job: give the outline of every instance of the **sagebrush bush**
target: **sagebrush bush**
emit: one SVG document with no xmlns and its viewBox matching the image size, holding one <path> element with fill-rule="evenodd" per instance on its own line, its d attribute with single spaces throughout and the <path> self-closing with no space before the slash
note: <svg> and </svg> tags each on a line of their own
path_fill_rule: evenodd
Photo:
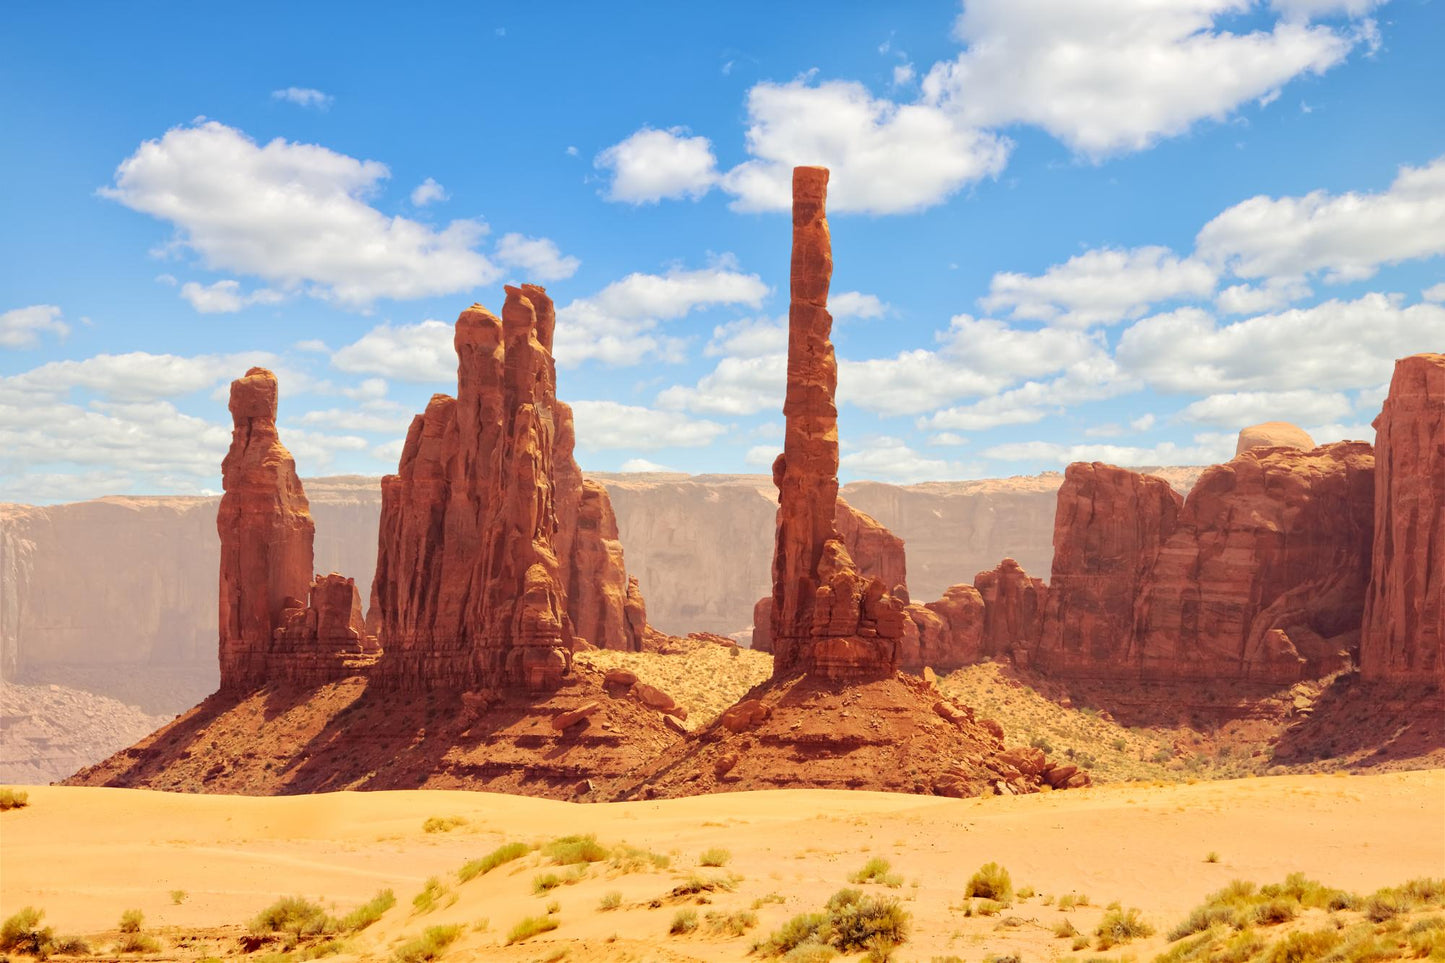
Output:
<svg viewBox="0 0 1445 963">
<path fill-rule="evenodd" d="M 140 931 L 145 917 L 140 909 L 127 909 L 121 915 L 118 928 L 123 933 L 136 933 Z"/>
<path fill-rule="evenodd" d="M 623 897 L 619 891 L 611 891 L 603 895 L 599 903 L 599 910 L 604 911 L 609 911 L 619 909 Z"/>
<path fill-rule="evenodd" d="M 543 855 L 555 865 L 567 865 L 604 861 L 610 856 L 610 850 L 596 841 L 596 836 L 590 835 L 571 835 L 557 838 L 545 844 L 542 848 Z"/>
<path fill-rule="evenodd" d="M 669 933 L 673 935 L 679 935 L 694 932 L 698 926 L 698 913 L 692 909 L 680 909 L 675 914 L 670 924 Z"/>
<path fill-rule="evenodd" d="M 479 875 L 483 875 L 504 864 L 522 857 L 530 851 L 530 847 L 523 843 L 514 842 L 501 845 L 485 856 L 467 862 L 456 872 L 460 882 L 465 883 Z"/>
<path fill-rule="evenodd" d="M 438 877 L 430 877 L 425 881 L 423 889 L 413 898 L 413 912 L 418 915 L 429 913 L 437 908 L 440 901 L 450 893 L 449 889 L 444 885 Z"/>
<path fill-rule="evenodd" d="M 730 851 L 720 848 L 710 848 L 702 853 L 699 859 L 699 864 L 704 867 L 721 867 L 727 864 L 731 857 Z"/>
<path fill-rule="evenodd" d="M 849 881 L 856 884 L 878 883 L 893 888 L 899 888 L 902 884 L 902 877 L 890 872 L 891 862 L 881 857 L 871 857 L 861 868 L 850 876 Z"/>
<path fill-rule="evenodd" d="M 405 943 L 396 950 L 393 957 L 394 963 L 428 963 L 439 958 L 447 947 L 459 937 L 463 928 L 457 924 L 430 926 L 418 937 Z"/>
<path fill-rule="evenodd" d="M 0 811 L 22 808 L 28 805 L 28 792 L 8 787 L 0 787 Z"/>
<path fill-rule="evenodd" d="M 534 916 L 524 918 L 512 927 L 508 934 L 507 941 L 508 945 L 520 942 L 538 934 L 556 929 L 559 925 L 558 921 L 549 916 Z"/>
<path fill-rule="evenodd" d="M 1009 872 L 995 862 L 988 862 L 976 871 L 966 885 L 964 895 L 968 897 L 980 897 L 994 900 L 1007 905 L 1012 902 L 1014 894 L 1013 886 Z"/>
<path fill-rule="evenodd" d="M 321 906 L 300 896 L 280 898 L 262 911 L 249 924 L 251 931 L 256 933 L 277 932 L 289 933 L 298 938 L 335 932 L 339 925 Z"/>
<path fill-rule="evenodd" d="M 468 824 L 468 820 L 463 817 L 453 815 L 449 816 L 437 816 L 429 817 L 423 824 L 423 830 L 427 833 L 445 833 Z"/>
<path fill-rule="evenodd" d="M 1343 938 L 1335 928 L 1310 931 L 1298 931 L 1290 934 L 1271 946 L 1263 956 L 1262 963 L 1309 963 L 1323 958 L 1343 942 Z"/>
<path fill-rule="evenodd" d="M 809 944 L 825 946 L 845 953 L 867 951 L 871 958 L 886 959 L 893 949 L 907 940 L 910 916 L 895 898 L 866 896 L 858 889 L 842 889 L 829 898 L 822 913 L 799 914 L 754 947 L 762 955 L 775 956 L 788 955 Z"/>
<path fill-rule="evenodd" d="M 51 928 L 40 926 L 45 911 L 27 905 L 0 924 L 0 951 L 12 951 L 42 957 L 49 954 L 45 948 L 53 944 L 55 938 Z"/>
<path fill-rule="evenodd" d="M 532 888 L 534 895 L 541 895 L 563 884 L 562 879 L 555 873 L 550 872 L 533 877 Z"/>
<path fill-rule="evenodd" d="M 1104 950 L 1137 938 L 1148 937 L 1155 932 L 1154 928 L 1143 920 L 1139 910 L 1135 908 L 1126 909 L 1115 906 L 1106 911 L 1095 931 L 1099 949 Z"/>
<path fill-rule="evenodd" d="M 388 888 L 379 891 L 373 898 L 357 907 L 339 920 L 340 928 L 348 932 L 358 932 L 380 919 L 383 914 L 395 905 L 396 898 L 392 890 Z"/>
</svg>

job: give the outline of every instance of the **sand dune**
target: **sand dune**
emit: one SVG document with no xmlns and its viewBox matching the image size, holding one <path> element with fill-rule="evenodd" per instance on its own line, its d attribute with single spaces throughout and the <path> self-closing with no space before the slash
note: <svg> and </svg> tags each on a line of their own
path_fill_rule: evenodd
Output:
<svg viewBox="0 0 1445 963">
<path fill-rule="evenodd" d="M 1331 885 L 1361 892 L 1445 871 L 1445 770 L 1360 776 L 1292 776 L 1168 786 L 1130 784 L 1064 793 L 958 800 L 869 793 L 780 791 L 597 806 L 469 792 L 378 792 L 271 798 L 180 795 L 130 790 L 35 787 L 28 807 L 0 815 L 0 903 L 7 915 L 24 904 L 42 907 L 57 931 L 102 937 L 126 908 L 138 908 L 165 940 L 190 932 L 200 940 L 177 954 L 185 959 L 225 950 L 224 941 L 278 895 L 300 894 L 347 911 L 386 886 L 395 890 L 399 905 L 354 939 L 350 952 L 363 958 L 390 956 L 392 943 L 444 922 L 466 924 L 451 958 L 533 959 L 570 946 L 572 959 L 620 959 L 649 947 L 648 959 L 734 960 L 788 917 L 820 907 L 871 856 L 884 856 L 905 882 L 894 891 L 914 918 L 914 936 L 899 954 L 902 960 L 954 953 L 970 960 L 1006 950 L 1045 960 L 1069 955 L 1069 945 L 1049 932 L 1065 916 L 1087 933 L 1110 900 L 1137 907 L 1163 932 L 1206 895 L 1235 877 L 1266 883 L 1298 870 Z M 542 841 L 570 833 L 594 833 L 603 844 L 623 843 L 672 856 L 670 869 L 622 873 L 599 862 L 578 882 L 533 896 L 532 879 L 550 868 L 536 852 L 462 885 L 454 874 L 463 863 L 509 841 Z M 988 860 L 1007 866 L 1017 887 L 1031 886 L 1040 894 L 1007 910 L 1014 926 L 991 917 L 964 917 L 958 908 L 968 875 Z M 702 874 L 736 877 L 735 891 L 711 893 L 705 906 L 667 896 L 710 846 L 731 851 L 726 866 Z M 759 924 L 744 936 L 667 933 L 675 911 L 688 905 L 705 914 L 755 908 Z M 557 930 L 504 949 L 507 930 L 524 916 L 543 915 L 550 900 L 559 903 Z M 431 913 L 413 915 L 411 899 L 433 875 L 451 890 Z M 1041 897 L 1086 893 L 1093 905 L 1064 914 Z M 468 822 L 446 834 L 422 831 L 431 816 L 460 816 Z M 1128 947 L 1143 960 L 1164 943 L 1161 935 Z M 621 908 L 601 912 L 598 901 L 612 890 L 621 894 Z"/>
</svg>

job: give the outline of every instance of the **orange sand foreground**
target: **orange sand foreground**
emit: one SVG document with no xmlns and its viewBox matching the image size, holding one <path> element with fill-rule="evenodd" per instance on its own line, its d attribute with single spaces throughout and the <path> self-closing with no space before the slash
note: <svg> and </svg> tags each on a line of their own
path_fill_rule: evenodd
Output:
<svg viewBox="0 0 1445 963">
<path fill-rule="evenodd" d="M 1163 934 L 1205 896 L 1236 877 L 1266 884 L 1297 870 L 1332 886 L 1364 893 L 1416 877 L 1445 875 L 1445 770 L 1360 776 L 1292 776 L 1180 785 L 1116 785 L 1071 792 L 968 800 L 807 790 L 727 794 L 662 801 L 591 805 L 466 792 L 394 791 L 274 798 L 179 795 L 136 790 L 30 787 L 30 806 L 0 814 L 0 910 L 7 916 L 26 904 L 40 907 L 58 932 L 88 935 L 113 931 L 123 909 L 141 908 L 149 931 L 176 938 L 180 931 L 200 931 L 219 941 L 280 895 L 300 894 L 347 911 L 386 886 L 395 890 L 398 906 L 354 940 L 353 956 L 386 958 L 393 943 L 442 922 L 468 927 L 446 959 L 536 959 L 570 946 L 570 960 L 627 958 L 729 960 L 796 913 L 815 910 L 872 856 L 884 857 L 904 880 L 899 889 L 869 888 L 900 897 L 913 917 L 914 935 L 897 957 L 906 960 L 953 953 L 974 961 L 1004 949 L 1034 961 L 1070 955 L 1069 945 L 1050 932 L 1065 916 L 1087 934 L 1111 900 L 1138 907 L 1161 934 L 1126 948 L 1143 960 L 1164 944 Z M 593 833 L 604 845 L 624 842 L 671 856 L 671 868 L 624 873 L 597 863 L 582 880 L 534 896 L 533 878 L 550 869 L 536 853 L 460 885 L 454 871 L 506 841 L 540 841 L 570 833 Z M 666 895 L 716 846 L 731 854 L 724 867 L 700 872 L 734 878 L 735 890 L 712 893 L 698 913 L 755 908 L 759 924 L 744 936 L 667 932 L 676 910 L 696 903 Z M 968 876 L 989 860 L 1007 867 L 1016 885 L 1039 893 L 1006 911 L 1017 922 L 963 916 L 958 907 Z M 558 929 L 504 949 L 507 931 L 524 916 L 543 915 L 554 900 Z M 433 875 L 450 887 L 435 911 L 414 915 L 411 899 Z M 467 824 L 443 833 L 422 831 L 432 816 L 462 816 Z M 1090 907 L 1060 912 L 1055 899 L 1067 893 L 1088 895 Z M 598 903 L 609 892 L 621 893 L 621 908 L 603 912 Z"/>
</svg>

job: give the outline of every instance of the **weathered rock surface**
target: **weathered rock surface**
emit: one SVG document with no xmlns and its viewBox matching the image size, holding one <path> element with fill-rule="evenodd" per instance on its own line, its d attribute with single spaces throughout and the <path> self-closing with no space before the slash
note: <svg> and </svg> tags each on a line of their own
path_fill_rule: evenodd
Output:
<svg viewBox="0 0 1445 963">
<path fill-rule="evenodd" d="M 1239 433 L 1236 449 L 1236 456 L 1257 447 L 1283 447 L 1307 451 L 1316 447 L 1314 440 L 1306 431 L 1288 422 L 1272 421 L 1244 428 Z"/>
<path fill-rule="evenodd" d="M 52 684 L 31 686 L 0 680 L 0 785 L 43 785 L 65 777 L 132 744 L 171 721 L 172 715 L 147 714 L 138 708 L 93 693 Z"/>
<path fill-rule="evenodd" d="M 900 657 L 901 666 L 912 671 L 920 671 L 925 668 L 946 672 L 978 661 L 984 655 L 985 603 L 978 589 L 969 583 L 950 586 L 939 600 L 926 603 L 911 603 L 906 608 L 907 622 Z"/>
<path fill-rule="evenodd" d="M 825 213 L 827 169 L 800 167 L 793 171 L 793 233 L 784 449 L 773 465 L 773 477 L 780 493 L 773 570 L 772 641 L 776 679 L 805 671 L 829 678 L 860 678 L 890 674 L 896 669 L 898 642 L 903 632 L 902 601 L 892 596 L 882 581 L 861 576 L 836 528 L 838 451 L 836 393 L 837 367 L 830 336 L 832 319 L 826 307 L 832 268 L 831 243 Z"/>
<path fill-rule="evenodd" d="M 1371 569 L 1360 649 L 1361 672 L 1366 679 L 1445 684 L 1445 354 L 1421 354 L 1398 360 L 1382 412 L 1377 419 L 1374 531 Z"/>
<path fill-rule="evenodd" d="M 1184 500 L 1163 479 L 1104 464 L 1079 462 L 1069 466 L 1058 494 L 1053 561 L 1042 638 L 1031 659 L 1035 667 L 1058 675 L 1072 677 L 1115 673 L 1129 649 L 1134 627 L 1136 602 L 1162 545 L 1177 530 Z"/>
<path fill-rule="evenodd" d="M 1343 441 L 1304 452 L 1279 448 L 1250 449 L 1227 463 L 1206 470 L 1186 500 L 1177 529 L 1163 543 L 1141 593 L 1134 637 L 1127 658 L 1118 663 L 1120 671 L 1155 679 L 1239 678 L 1279 684 L 1340 667 L 1343 653 L 1357 646 L 1369 569 L 1369 548 L 1373 532 L 1375 464 L 1370 444 Z"/>
<path fill-rule="evenodd" d="M 556 400 L 552 304 L 541 287 L 509 287 L 501 319 L 477 304 L 459 316 L 454 341 L 459 359 L 457 398 L 437 394 L 410 429 L 397 475 L 384 478 L 381 532 L 372 603 L 383 649 L 382 678 L 406 687 L 523 687 L 531 691 L 554 691 L 569 672 L 578 623 L 593 635 L 587 641 L 602 647 L 632 648 L 627 615 L 628 585 L 615 523 L 604 488 L 583 482 L 572 455 L 571 411 Z"/>
<path fill-rule="evenodd" d="M 307 685 L 331 681 L 369 668 L 381 654 L 377 640 L 366 632 L 359 594 L 354 580 L 337 573 L 316 576 L 311 582 L 307 602 L 287 606 L 272 642 L 267 681 Z"/>
<path fill-rule="evenodd" d="M 858 510 L 839 497 L 834 518 L 835 528 L 862 576 L 877 579 L 891 590 L 907 587 L 907 572 L 904 540 L 867 514 Z"/>
<path fill-rule="evenodd" d="M 982 599 L 984 615 L 981 645 L 983 653 L 990 656 L 1009 656 L 1021 661 L 1036 648 L 1041 634 L 1049 588 L 1041 578 L 1031 577 L 1013 558 L 1004 558 L 994 569 L 978 573 L 974 581 L 974 586 Z"/>
<path fill-rule="evenodd" d="M 220 541 L 219 636 L 220 686 L 225 691 L 263 686 L 270 678 L 269 658 L 274 632 L 282 625 L 287 604 L 305 597 L 312 577 L 314 523 L 292 457 L 279 440 L 276 423 L 278 389 L 275 376 L 264 368 L 254 368 L 232 383 L 229 407 L 234 423 L 232 443 L 223 463 L 223 495 L 216 520 Z"/>
</svg>

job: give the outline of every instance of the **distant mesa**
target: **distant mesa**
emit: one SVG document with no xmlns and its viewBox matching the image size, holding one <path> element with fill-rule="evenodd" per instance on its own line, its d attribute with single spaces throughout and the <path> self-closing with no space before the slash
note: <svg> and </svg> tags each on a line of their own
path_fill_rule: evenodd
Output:
<svg viewBox="0 0 1445 963">
<path fill-rule="evenodd" d="M 1236 456 L 1254 448 L 1267 447 L 1283 447 L 1301 450 L 1309 450 L 1315 448 L 1315 442 L 1309 434 L 1299 427 L 1287 422 L 1271 421 L 1244 428 L 1240 431 L 1235 452 Z"/>
</svg>

